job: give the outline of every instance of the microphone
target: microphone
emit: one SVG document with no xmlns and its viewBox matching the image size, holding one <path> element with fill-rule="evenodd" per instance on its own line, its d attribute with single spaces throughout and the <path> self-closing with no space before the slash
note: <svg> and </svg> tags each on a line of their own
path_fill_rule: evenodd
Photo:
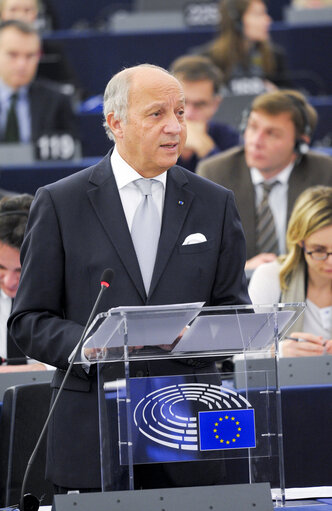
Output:
<svg viewBox="0 0 332 511">
<path fill-rule="evenodd" d="M 50 410 L 38 439 L 35 447 L 30 457 L 25 471 L 21 489 L 19 509 L 21 511 L 38 511 L 40 502 L 38 498 L 30 494 L 24 495 L 24 492 L 28 476 L 38 450 L 42 441 L 55 408 L 71 370 L 77 354 L 82 347 L 86 333 L 94 317 L 101 298 L 105 290 L 109 288 L 114 276 L 114 271 L 109 268 L 103 271 L 100 283 L 101 287 L 94 305 L 83 331 L 79 341 L 74 350 L 72 357 L 57 395 Z"/>
</svg>

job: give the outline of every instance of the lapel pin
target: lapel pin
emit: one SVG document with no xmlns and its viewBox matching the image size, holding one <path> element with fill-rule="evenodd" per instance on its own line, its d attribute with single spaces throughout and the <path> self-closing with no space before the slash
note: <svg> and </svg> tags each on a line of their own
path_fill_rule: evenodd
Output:
<svg viewBox="0 0 332 511">
<path fill-rule="evenodd" d="M 180 200 L 179 199 L 178 204 L 179 206 L 183 206 L 184 205 L 184 201 Z"/>
</svg>

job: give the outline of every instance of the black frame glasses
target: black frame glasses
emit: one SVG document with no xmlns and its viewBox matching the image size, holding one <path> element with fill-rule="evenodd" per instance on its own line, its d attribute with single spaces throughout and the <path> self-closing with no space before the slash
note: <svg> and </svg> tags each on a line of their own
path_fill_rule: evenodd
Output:
<svg viewBox="0 0 332 511">
<path fill-rule="evenodd" d="M 323 250 L 316 250 L 308 251 L 305 246 L 305 245 L 304 241 L 302 245 L 304 252 L 308 255 L 310 255 L 313 260 L 319 261 L 323 261 L 327 260 L 328 257 L 332 255 L 332 252 L 328 252 Z"/>
</svg>

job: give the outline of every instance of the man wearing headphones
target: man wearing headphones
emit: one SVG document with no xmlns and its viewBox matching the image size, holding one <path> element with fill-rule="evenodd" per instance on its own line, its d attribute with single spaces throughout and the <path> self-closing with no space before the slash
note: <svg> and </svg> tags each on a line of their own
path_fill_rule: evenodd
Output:
<svg viewBox="0 0 332 511">
<path fill-rule="evenodd" d="M 291 90 L 279 90 L 260 95 L 255 98 L 243 124 L 244 138 L 244 146 L 234 148 L 202 161 L 198 166 L 197 173 L 232 190 L 235 196 L 247 242 L 247 258 L 246 269 L 249 273 L 262 263 L 274 260 L 278 254 L 286 252 L 285 237 L 287 223 L 295 200 L 302 191 L 311 186 L 320 185 L 332 186 L 332 158 L 309 151 L 309 144 L 317 122 L 317 113 L 301 93 Z"/>
</svg>

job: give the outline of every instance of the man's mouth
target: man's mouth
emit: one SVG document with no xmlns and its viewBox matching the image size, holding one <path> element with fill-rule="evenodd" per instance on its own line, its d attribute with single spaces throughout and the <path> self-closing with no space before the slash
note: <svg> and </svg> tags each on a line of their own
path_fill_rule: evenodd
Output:
<svg viewBox="0 0 332 511">
<path fill-rule="evenodd" d="M 168 142 L 170 143 L 161 144 L 161 147 L 166 148 L 173 149 L 177 147 L 178 145 L 178 143 L 176 142 Z"/>
</svg>

